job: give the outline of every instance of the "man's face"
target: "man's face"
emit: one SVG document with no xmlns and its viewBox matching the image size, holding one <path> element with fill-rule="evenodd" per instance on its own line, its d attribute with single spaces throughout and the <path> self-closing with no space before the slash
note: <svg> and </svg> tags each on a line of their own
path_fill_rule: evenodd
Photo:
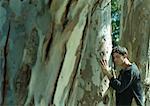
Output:
<svg viewBox="0 0 150 106">
<path fill-rule="evenodd" d="M 113 53 L 113 59 L 116 65 L 121 66 L 122 66 L 122 65 L 124 62 L 124 56 L 118 53 Z"/>
</svg>

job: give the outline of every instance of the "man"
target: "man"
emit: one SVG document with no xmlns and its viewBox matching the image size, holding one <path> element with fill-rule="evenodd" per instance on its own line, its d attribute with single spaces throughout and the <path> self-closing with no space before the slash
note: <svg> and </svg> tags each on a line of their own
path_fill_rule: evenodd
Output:
<svg viewBox="0 0 150 106">
<path fill-rule="evenodd" d="M 107 60 L 102 59 L 101 61 L 101 65 L 103 73 L 108 76 L 108 77 L 110 80 L 110 86 L 114 89 L 116 90 L 116 106 L 131 106 L 132 100 L 134 97 L 138 106 L 142 106 L 144 105 L 143 100 L 143 90 L 142 90 L 140 74 L 138 67 L 133 63 L 130 62 L 128 58 L 128 54 L 127 49 L 123 47 L 118 46 L 114 48 L 113 48 L 112 52 L 113 60 L 116 65 L 121 67 L 122 68 L 118 77 L 118 78 L 113 77 L 113 76 L 109 70 L 111 70 L 110 69 L 106 61 Z"/>
</svg>

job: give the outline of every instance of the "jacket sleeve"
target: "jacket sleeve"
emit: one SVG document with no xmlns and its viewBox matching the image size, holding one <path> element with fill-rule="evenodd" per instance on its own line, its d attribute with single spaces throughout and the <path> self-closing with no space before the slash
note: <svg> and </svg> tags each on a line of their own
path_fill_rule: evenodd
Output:
<svg viewBox="0 0 150 106">
<path fill-rule="evenodd" d="M 133 75 L 131 70 L 127 70 L 129 71 L 124 72 L 124 74 L 120 80 L 116 78 L 114 78 L 114 77 L 110 79 L 110 86 L 118 92 L 120 93 L 127 89 L 132 83 L 133 81 Z"/>
</svg>

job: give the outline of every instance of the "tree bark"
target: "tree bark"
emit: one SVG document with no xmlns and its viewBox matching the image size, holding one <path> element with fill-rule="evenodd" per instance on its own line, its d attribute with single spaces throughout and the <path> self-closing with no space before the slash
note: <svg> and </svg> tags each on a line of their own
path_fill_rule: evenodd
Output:
<svg viewBox="0 0 150 106">
<path fill-rule="evenodd" d="M 79 106 L 77 105 L 89 106 L 111 104 L 113 96 L 109 93 L 105 94 L 108 88 L 108 79 L 102 81 L 103 76 L 97 60 L 106 57 L 107 61 L 109 60 L 112 46 L 111 43 L 111 7 L 110 0 L 1 0 L 0 3 L 0 64 L 0 104 L 4 106 L 7 105 L 24 106 L 46 106 L 50 105 L 63 106 Z"/>
</svg>

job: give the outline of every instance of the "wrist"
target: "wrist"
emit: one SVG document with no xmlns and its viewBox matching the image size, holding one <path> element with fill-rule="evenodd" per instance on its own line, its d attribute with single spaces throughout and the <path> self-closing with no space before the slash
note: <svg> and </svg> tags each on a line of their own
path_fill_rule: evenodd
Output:
<svg viewBox="0 0 150 106">
<path fill-rule="evenodd" d="M 111 67 L 108 67 L 104 70 L 108 71 L 111 71 Z"/>
<path fill-rule="evenodd" d="M 111 73 L 111 67 L 109 67 L 106 72 L 105 75 L 107 75 L 110 80 L 113 76 Z"/>
</svg>

